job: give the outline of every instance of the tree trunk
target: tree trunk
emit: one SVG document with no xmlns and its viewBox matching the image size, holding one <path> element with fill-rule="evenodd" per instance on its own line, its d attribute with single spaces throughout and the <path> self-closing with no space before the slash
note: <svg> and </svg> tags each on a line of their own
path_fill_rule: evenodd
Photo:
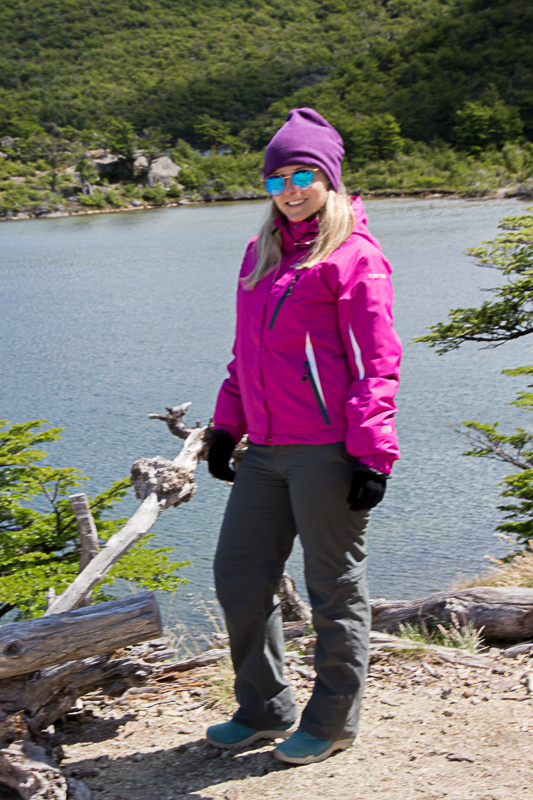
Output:
<svg viewBox="0 0 533 800">
<path fill-rule="evenodd" d="M 438 623 L 449 623 L 462 625 L 469 622 L 476 629 L 483 628 L 483 637 L 490 641 L 511 643 L 524 641 L 533 638 L 533 589 L 510 587 L 477 587 L 453 592 L 440 592 L 415 601 L 390 602 L 383 600 L 372 600 L 372 630 L 392 632 L 398 630 L 400 624 L 408 623 L 412 624 L 423 623 L 430 629 L 435 628 Z"/>
</svg>

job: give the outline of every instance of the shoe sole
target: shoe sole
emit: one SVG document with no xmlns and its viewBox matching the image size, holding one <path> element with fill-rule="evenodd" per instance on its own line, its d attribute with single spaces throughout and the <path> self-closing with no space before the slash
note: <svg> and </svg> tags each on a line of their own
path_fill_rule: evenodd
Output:
<svg viewBox="0 0 533 800">
<path fill-rule="evenodd" d="M 287 763 L 302 765 L 319 762 L 326 759 L 336 750 L 345 750 L 352 746 L 354 739 L 347 740 L 340 740 L 335 742 L 320 755 L 310 755 L 303 757 L 292 757 L 287 755 L 282 751 L 276 748 L 273 753 L 276 758 Z"/>
<path fill-rule="evenodd" d="M 209 744 L 220 749 L 229 749 L 248 745 L 262 739 L 273 739 L 280 738 L 287 739 L 294 731 L 292 730 L 267 730 L 263 731 L 259 731 L 240 741 L 231 743 L 224 743 L 215 741 L 206 733 L 206 739 Z"/>
</svg>

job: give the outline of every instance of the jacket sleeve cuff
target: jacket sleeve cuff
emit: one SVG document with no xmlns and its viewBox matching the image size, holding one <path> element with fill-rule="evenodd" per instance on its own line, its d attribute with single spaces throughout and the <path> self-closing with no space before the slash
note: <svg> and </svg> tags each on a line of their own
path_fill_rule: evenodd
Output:
<svg viewBox="0 0 533 800">
<path fill-rule="evenodd" d="M 392 466 L 394 459 L 389 458 L 385 455 L 381 454 L 369 454 L 371 455 L 357 456 L 358 460 L 370 468 L 389 476 L 392 471 Z"/>
<path fill-rule="evenodd" d="M 234 439 L 236 444 L 239 443 L 246 431 L 243 427 L 235 427 L 220 421 L 215 417 L 214 422 L 214 429 L 220 429 L 225 431 L 231 435 Z"/>
</svg>

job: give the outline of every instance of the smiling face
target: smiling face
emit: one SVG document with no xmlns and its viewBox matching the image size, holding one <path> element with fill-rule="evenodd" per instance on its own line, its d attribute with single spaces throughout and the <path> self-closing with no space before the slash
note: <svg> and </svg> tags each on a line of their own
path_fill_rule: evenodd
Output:
<svg viewBox="0 0 533 800">
<path fill-rule="evenodd" d="M 283 193 L 272 198 L 278 209 L 292 222 L 299 222 L 315 215 L 323 206 L 327 197 L 327 177 L 321 168 L 314 173 L 314 180 L 310 187 L 303 189 L 293 186 L 291 179 L 285 180 Z M 297 164 L 287 166 L 275 171 L 273 175 L 289 176 L 301 169 L 309 169 L 308 165 Z"/>
</svg>

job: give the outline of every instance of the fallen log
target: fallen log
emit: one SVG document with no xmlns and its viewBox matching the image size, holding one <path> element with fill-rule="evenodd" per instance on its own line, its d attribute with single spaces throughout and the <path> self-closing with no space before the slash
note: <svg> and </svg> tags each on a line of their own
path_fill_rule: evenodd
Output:
<svg viewBox="0 0 533 800">
<path fill-rule="evenodd" d="M 111 652 L 126 646 L 158 637 L 162 632 L 161 615 L 153 592 L 148 591 L 136 595 L 75 610 L 70 612 L 43 617 L 29 621 L 9 624 L 0 627 L 0 680 L 73 660 Z"/>
<path fill-rule="evenodd" d="M 483 637 L 489 641 L 510 643 L 521 642 L 533 638 L 533 589 L 510 587 L 476 587 L 454 592 L 439 592 L 418 600 L 394 602 L 379 600 L 372 600 L 372 630 L 393 632 L 398 630 L 401 624 L 424 624 L 431 630 L 439 624 L 463 624 L 468 623 L 478 630 L 483 628 Z"/>
</svg>

